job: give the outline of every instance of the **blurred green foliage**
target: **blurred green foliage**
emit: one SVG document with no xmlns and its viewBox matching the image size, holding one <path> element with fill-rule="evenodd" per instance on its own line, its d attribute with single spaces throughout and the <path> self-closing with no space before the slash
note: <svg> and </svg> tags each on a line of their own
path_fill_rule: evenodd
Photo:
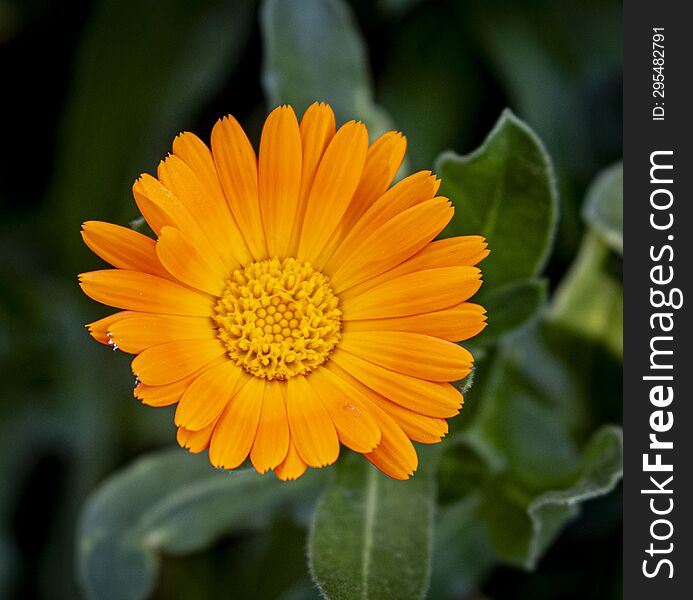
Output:
<svg viewBox="0 0 693 600">
<path fill-rule="evenodd" d="M 379 597 L 450 599 L 473 598 L 620 598 L 621 513 L 618 494 L 604 495 L 620 478 L 622 402 L 622 335 L 621 4 L 612 0 L 563 3 L 556 0 L 378 0 L 204 0 L 51 2 L 6 0 L 0 3 L 0 66 L 6 78 L 6 143 L 0 165 L 0 315 L 0 366 L 4 385 L 0 416 L 0 598 L 217 598 L 305 600 L 320 597 L 311 577 L 330 598 Z M 457 211 L 447 234 L 487 234 L 493 253 L 482 265 L 486 282 L 477 300 L 489 309 L 489 327 L 472 343 L 477 362 L 473 385 L 446 441 L 435 447 L 419 447 L 422 467 L 411 482 L 394 483 L 345 451 L 338 465 L 288 486 L 250 472 L 222 474 L 181 450 L 159 450 L 173 442 L 172 414 L 142 406 L 127 392 L 133 384 L 126 357 L 92 343 L 82 326 L 106 312 L 80 295 L 74 275 L 101 264 L 80 245 L 79 222 L 93 217 L 125 224 L 137 216 L 129 187 L 140 171 L 153 172 L 179 130 L 209 131 L 216 117 L 233 112 L 256 141 L 267 107 L 292 101 L 299 112 L 314 99 L 332 102 L 340 121 L 362 118 L 374 133 L 395 126 L 408 136 L 409 169 L 436 168 Z"/>
</svg>

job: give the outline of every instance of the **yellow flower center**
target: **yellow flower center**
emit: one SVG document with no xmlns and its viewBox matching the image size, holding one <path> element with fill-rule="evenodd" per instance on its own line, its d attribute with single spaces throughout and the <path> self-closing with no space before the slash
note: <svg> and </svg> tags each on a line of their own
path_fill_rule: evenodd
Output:
<svg viewBox="0 0 693 600">
<path fill-rule="evenodd" d="M 249 373 L 258 377 L 283 380 L 301 374 L 307 373 L 324 362 L 340 339 L 341 317 L 337 299 L 329 284 L 329 279 L 306 263 L 302 264 L 292 258 L 278 259 L 277 257 L 253 263 L 235 271 L 227 283 L 216 307 L 214 319 L 218 328 L 218 336 L 225 343 L 229 357 Z"/>
</svg>

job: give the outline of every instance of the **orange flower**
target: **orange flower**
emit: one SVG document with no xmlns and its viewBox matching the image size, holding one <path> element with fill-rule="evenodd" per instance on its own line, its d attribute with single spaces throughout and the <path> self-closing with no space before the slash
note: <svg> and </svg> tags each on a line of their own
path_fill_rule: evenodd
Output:
<svg viewBox="0 0 693 600">
<path fill-rule="evenodd" d="M 418 172 L 390 187 L 403 158 L 407 142 L 401 134 L 388 131 L 369 146 L 366 126 L 352 120 L 336 130 L 332 108 L 317 103 L 308 108 L 299 125 L 291 106 L 277 107 L 265 121 L 258 158 L 242 129 L 231 115 L 217 122 L 211 134 L 211 151 L 195 134 L 184 132 L 173 141 L 173 153 L 160 163 L 157 178 L 144 174 L 132 186 L 136 203 L 157 239 L 109 223 L 90 221 L 83 225 L 83 241 L 114 268 L 80 274 L 80 287 L 94 300 L 123 310 L 87 326 L 95 339 L 136 355 L 131 366 L 138 380 L 134 395 L 150 407 L 178 404 L 175 415 L 178 443 L 196 453 L 208 448 L 210 461 L 216 467 L 235 469 L 248 458 L 259 473 L 272 469 L 280 479 L 297 479 L 309 466 L 321 467 L 337 461 L 341 444 L 363 455 L 391 478 L 406 479 L 417 469 L 418 457 L 411 442 L 436 443 L 449 431 L 446 419 L 458 413 L 464 398 L 450 382 L 466 377 L 473 364 L 471 353 L 454 343 L 474 336 L 485 327 L 485 309 L 467 301 L 481 286 L 481 272 L 474 266 L 488 254 L 483 237 L 471 236 L 433 241 L 454 214 L 447 198 L 435 196 L 440 183 L 429 171 Z"/>
</svg>

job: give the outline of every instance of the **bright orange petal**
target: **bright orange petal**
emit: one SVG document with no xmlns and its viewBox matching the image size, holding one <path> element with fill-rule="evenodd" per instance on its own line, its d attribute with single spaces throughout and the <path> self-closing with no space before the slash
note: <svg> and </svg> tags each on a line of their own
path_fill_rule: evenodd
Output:
<svg viewBox="0 0 693 600">
<path fill-rule="evenodd" d="M 261 412 L 265 380 L 257 377 L 248 377 L 247 382 L 231 400 L 228 406 L 218 422 L 213 434 L 209 454 L 210 461 L 214 466 L 228 469 L 234 469 L 243 463 L 251 450 L 256 434 Z"/>
<path fill-rule="evenodd" d="M 343 334 L 361 332 L 388 331 L 403 331 L 427 335 L 453 342 L 463 341 L 477 335 L 486 327 L 486 311 L 482 306 L 468 302 L 464 302 L 453 307 L 437 311 L 409 316 L 380 319 L 353 321 L 343 323 Z"/>
<path fill-rule="evenodd" d="M 342 236 L 335 236 L 323 253 L 321 258 L 329 272 L 333 272 L 351 257 L 362 243 L 372 234 L 373 230 L 412 206 L 433 198 L 440 184 L 439 180 L 429 171 L 421 171 L 404 179 L 391 188 L 376 200 L 361 217 L 357 222 L 347 228 L 342 228 Z"/>
<path fill-rule="evenodd" d="M 303 261 L 314 262 L 325 244 L 332 234 L 346 210 L 359 182 L 365 161 L 368 144 L 368 135 L 364 124 L 351 121 L 342 126 L 331 141 L 318 168 L 308 200 L 299 243 L 298 258 Z"/>
<path fill-rule="evenodd" d="M 160 235 L 162 228 L 166 226 L 172 226 L 179 230 L 202 255 L 206 257 L 207 261 L 215 265 L 217 271 L 221 272 L 228 267 L 210 241 L 203 229 L 182 201 L 158 180 L 147 174 L 143 174 L 133 185 L 133 194 L 140 210 L 156 234 Z"/>
<path fill-rule="evenodd" d="M 192 133 L 184 132 L 175 138 L 173 145 L 173 153 L 184 161 L 194 173 L 200 186 L 204 198 L 208 199 L 210 204 L 209 210 L 211 215 L 216 215 L 209 226 L 209 232 L 215 245 L 221 252 L 223 261 L 229 264 L 235 264 L 244 265 L 252 261 L 252 257 L 243 237 L 231 212 L 220 182 L 211 152 L 205 143 Z"/>
<path fill-rule="evenodd" d="M 438 443 L 448 432 L 448 424 L 445 419 L 425 416 L 406 409 L 397 404 L 389 401 L 381 396 L 374 394 L 371 398 L 375 403 L 393 419 L 410 439 L 419 443 L 430 444 Z"/>
<path fill-rule="evenodd" d="M 128 228 L 109 223 L 96 221 L 88 221 L 83 224 L 82 237 L 86 245 L 97 255 L 113 266 L 121 269 L 138 271 L 166 278 L 171 277 L 160 262 L 156 254 L 154 240 L 140 233 Z"/>
<path fill-rule="evenodd" d="M 481 287 L 481 273 L 477 267 L 446 267 L 419 271 L 401 276 L 381 284 L 354 298 L 341 298 L 343 302 L 343 320 L 375 319 L 419 314 L 443 309 L 456 305 L 472 296 Z"/>
<path fill-rule="evenodd" d="M 281 464 L 286 457 L 289 447 L 289 426 L 286 405 L 286 383 L 278 381 L 266 381 L 260 418 L 257 431 L 250 455 L 251 461 L 254 467 L 260 474 Z"/>
<path fill-rule="evenodd" d="M 111 269 L 79 274 L 80 286 L 86 295 L 97 301 L 110 306 L 123 309 L 153 313 L 198 316 L 210 316 L 213 312 L 213 299 L 209 296 L 182 286 L 172 281 L 140 272 Z"/>
<path fill-rule="evenodd" d="M 321 467 L 335 462 L 339 455 L 339 440 L 332 420 L 327 410 L 304 376 L 299 375 L 291 378 L 287 381 L 287 411 L 289 420 L 291 435 L 297 450 L 304 462 L 310 466 Z"/>
<path fill-rule="evenodd" d="M 361 243 L 349 260 L 341 264 L 333 274 L 331 279 L 334 292 L 339 293 L 363 281 L 376 276 L 396 266 L 418 252 L 443 230 L 454 214 L 454 210 L 446 198 L 436 198 L 418 204 L 404 211 L 378 227 Z"/>
<path fill-rule="evenodd" d="M 181 379 L 208 364 L 226 352 L 225 346 L 218 340 L 186 340 L 163 344 L 151 347 L 139 354 L 132 362 L 132 370 L 141 382 L 150 385 L 164 385 Z"/>
<path fill-rule="evenodd" d="M 488 255 L 487 245 L 484 238 L 480 236 L 462 236 L 433 241 L 416 254 L 398 266 L 358 285 L 346 290 L 340 296 L 344 298 L 349 298 L 357 296 L 376 286 L 400 276 L 417 271 L 442 267 L 463 266 L 473 266 Z"/>
<path fill-rule="evenodd" d="M 207 370 L 227 360 L 225 357 L 220 357 L 189 375 L 177 381 L 164 385 L 157 385 L 157 386 L 140 383 L 134 388 L 134 396 L 145 404 L 154 407 L 170 406 L 178 402 L 187 388 L 191 385 L 194 380 Z"/>
<path fill-rule="evenodd" d="M 328 145 L 335 133 L 335 119 L 334 114 L 330 106 L 323 103 L 314 102 L 305 112 L 301 120 L 300 127 L 302 154 L 302 165 L 301 186 L 298 205 L 292 233 L 292 239 L 290 249 L 292 255 L 296 255 L 308 199 L 319 164 Z"/>
<path fill-rule="evenodd" d="M 131 311 L 121 311 L 85 325 L 94 339 L 103 344 L 113 345 L 108 332 L 110 326 L 120 320 L 141 314 Z"/>
<path fill-rule="evenodd" d="M 186 238 L 181 232 L 171 226 L 164 226 L 156 244 L 156 254 L 169 273 L 179 281 L 214 296 L 219 296 L 224 286 L 229 273 L 217 271 L 215 266 L 208 261 Z"/>
<path fill-rule="evenodd" d="M 286 457 L 281 464 L 274 468 L 275 475 L 281 480 L 295 480 L 304 474 L 307 468 L 306 464 L 301 458 L 297 451 L 294 442 L 290 439 Z"/>
<path fill-rule="evenodd" d="M 403 161 L 406 151 L 406 138 L 399 132 L 391 131 L 385 133 L 375 140 L 369 147 L 360 182 L 345 217 L 344 224 L 347 228 L 351 227 L 366 210 L 388 189 Z"/>
<path fill-rule="evenodd" d="M 463 397 L 453 386 L 448 383 L 431 382 L 388 370 L 351 354 L 339 348 L 332 353 L 331 360 L 365 385 L 386 398 L 412 411 L 429 416 L 445 418 L 456 416 L 463 402 Z"/>
<path fill-rule="evenodd" d="M 367 403 L 362 400 L 359 392 L 340 378 L 325 368 L 319 368 L 310 374 L 308 381 L 325 405 L 334 424 L 341 442 L 350 449 L 362 453 L 369 452 L 375 448 L 380 440 L 381 434 L 376 422 L 367 409 Z"/>
<path fill-rule="evenodd" d="M 268 249 L 270 256 L 285 257 L 289 248 L 295 218 L 299 201 L 302 167 L 301 138 L 298 123 L 293 109 L 288 106 L 281 106 L 272 111 L 266 120 L 262 133 L 259 155 L 259 199 Z"/>
<path fill-rule="evenodd" d="M 188 317 L 139 313 L 128 313 L 130 317 L 117 320 L 107 326 L 111 341 L 123 352 L 137 354 L 152 346 L 182 340 L 211 340 L 217 338 L 212 320 L 204 317 Z"/>
<path fill-rule="evenodd" d="M 471 370 L 473 358 L 469 351 L 453 343 L 429 336 L 398 331 L 374 331 L 376 332 L 344 333 L 340 344 L 340 348 L 365 360 L 391 370 L 422 379 L 441 382 L 457 381 L 467 376 Z"/>
<path fill-rule="evenodd" d="M 211 142 L 213 157 L 226 198 L 237 223 L 254 258 L 260 260 L 267 257 L 267 250 L 259 202 L 257 160 L 254 150 L 243 130 L 236 120 L 230 115 L 216 122 L 212 131 Z"/>
<path fill-rule="evenodd" d="M 177 433 L 177 441 L 180 446 L 187 449 L 192 453 L 200 453 L 209 447 L 212 435 L 217 422 L 216 420 L 211 422 L 208 426 L 198 431 L 191 431 L 179 426 Z"/>
<path fill-rule="evenodd" d="M 399 480 L 406 480 L 415 472 L 418 466 L 418 456 L 410 440 L 393 418 L 391 417 L 370 399 L 372 392 L 363 384 L 333 362 L 330 362 L 327 368 L 359 390 L 366 399 L 369 408 L 378 425 L 381 432 L 381 439 L 379 445 L 371 452 L 364 455 L 367 459 L 386 475 Z"/>
<path fill-rule="evenodd" d="M 231 398 L 245 380 L 242 376 L 242 370 L 230 361 L 226 361 L 207 370 L 192 382 L 181 398 L 175 414 L 175 424 L 192 431 L 196 431 L 204 428 L 219 417 Z"/>
</svg>

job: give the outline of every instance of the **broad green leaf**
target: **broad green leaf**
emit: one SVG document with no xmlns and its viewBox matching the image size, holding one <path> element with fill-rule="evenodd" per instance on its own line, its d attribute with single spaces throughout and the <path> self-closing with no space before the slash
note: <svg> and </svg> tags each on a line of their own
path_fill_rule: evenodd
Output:
<svg viewBox="0 0 693 600">
<path fill-rule="evenodd" d="M 441 194 L 451 198 L 457 212 L 442 235 L 482 235 L 486 237 L 492 254 L 482 264 L 485 293 L 529 279 L 540 273 L 552 247 L 557 215 L 557 199 L 551 162 L 541 142 L 528 126 L 506 109 L 480 148 L 465 157 L 447 151 L 438 158 L 436 169 L 442 179 Z"/>
<path fill-rule="evenodd" d="M 539 494 L 531 495 L 507 479 L 492 480 L 484 489 L 480 515 L 486 521 L 493 550 L 500 560 L 529 569 L 534 568 L 546 549 L 555 539 L 567 522 L 579 513 L 579 503 L 609 493 L 622 477 L 622 437 L 620 428 L 608 426 L 595 433 L 585 449 L 580 464 L 569 485 L 549 489 Z"/>
<path fill-rule="evenodd" d="M 500 337 L 518 329 L 537 317 L 546 300 L 547 292 L 547 280 L 533 279 L 492 290 L 486 294 L 483 285 L 480 293 L 475 297 L 475 301 L 485 307 L 489 316 L 487 327 L 471 341 L 475 344 L 482 344 L 492 342 Z"/>
<path fill-rule="evenodd" d="M 457 478 L 466 478 L 468 488 L 461 499 L 440 509 L 437 520 L 434 559 L 431 587 L 431 597 L 464 597 L 478 589 L 483 580 L 493 567 L 505 563 L 531 570 L 567 523 L 578 515 L 580 502 L 611 492 L 622 475 L 622 438 L 620 427 L 606 426 L 595 433 L 586 445 L 576 466 L 570 473 L 564 485 L 547 487 L 534 491 L 524 486 L 510 473 L 494 473 L 479 467 L 477 455 L 463 441 L 453 449 L 458 459 Z"/>
<path fill-rule="evenodd" d="M 159 561 L 158 553 L 180 554 L 199 550 L 224 534 L 258 528 L 267 522 L 273 511 L 297 498 L 310 498 L 316 490 L 317 477 L 311 473 L 296 482 L 281 482 L 271 475 L 261 476 L 250 470 L 226 473 L 211 468 L 206 457 L 191 455 L 178 448 L 154 453 L 137 461 L 105 482 L 91 497 L 85 507 L 79 527 L 78 558 L 80 579 L 87 597 L 105 600 L 146 598 L 155 584 Z"/>
<path fill-rule="evenodd" d="M 67 230 L 77 232 L 81 222 L 89 218 L 126 222 L 135 211 L 130 188 L 136 177 L 144 171 L 154 171 L 159 160 L 165 156 L 175 135 L 191 125 L 196 112 L 227 82 L 250 32 L 255 0 L 201 0 L 196 2 L 173 0 L 164 6 L 152 2 L 107 0 L 98 3 L 78 51 L 72 92 L 68 99 L 59 144 L 57 175 L 52 192 L 57 216 Z M 81 250 L 81 241 L 76 233 L 67 237 L 70 252 Z"/>
<path fill-rule="evenodd" d="M 382 474 L 360 456 L 351 456 L 340 461 L 335 479 L 325 492 L 317 507 L 309 541 L 309 560 L 313 578 L 325 597 L 331 600 L 406 600 L 422 598 L 428 586 L 433 512 L 435 500 L 435 491 L 431 477 L 424 471 L 417 472 L 409 481 L 396 481 Z"/>
<path fill-rule="evenodd" d="M 621 280 L 620 266 L 608 246 L 595 233 L 587 232 L 577 257 L 555 294 L 548 316 L 551 321 L 579 334 L 602 343 L 618 357 L 623 357 L 623 288 Z"/>
<path fill-rule="evenodd" d="M 588 224 L 610 248 L 622 255 L 623 250 L 623 166 L 621 162 L 605 170 L 597 177 L 588 190 L 583 210 L 583 217 Z"/>
<path fill-rule="evenodd" d="M 261 27 L 265 51 L 262 80 L 269 108 L 289 102 L 300 115 L 314 101 L 324 101 L 331 105 L 339 122 L 362 118 L 373 138 L 391 127 L 389 118 L 382 109 L 374 103 L 365 45 L 349 6 L 341 0 L 265 0 L 261 8 Z"/>
<path fill-rule="evenodd" d="M 622 153 L 622 45 L 618 42 L 623 25 L 622 10 L 618 1 L 586 2 L 557 5 L 551 0 L 536 0 L 532 2 L 482 2 L 468 3 L 471 9 L 465 20 L 473 25 L 470 34 L 478 38 L 488 66 L 514 108 L 543 140 L 554 162 L 560 187 L 562 217 L 554 251 L 562 260 L 570 260 L 580 240 L 579 211 L 586 176 L 605 160 L 612 160 Z M 589 37 L 590 44 L 581 43 Z"/>
</svg>

